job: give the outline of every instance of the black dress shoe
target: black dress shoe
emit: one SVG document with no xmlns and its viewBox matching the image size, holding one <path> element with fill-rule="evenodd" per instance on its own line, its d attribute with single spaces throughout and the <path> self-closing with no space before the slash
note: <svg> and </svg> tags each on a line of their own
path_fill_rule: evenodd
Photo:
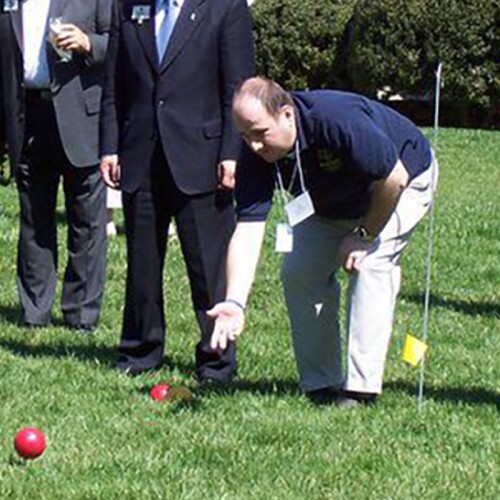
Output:
<svg viewBox="0 0 500 500">
<path fill-rule="evenodd" d="M 337 400 L 336 405 L 342 408 L 348 409 L 352 409 L 356 408 L 369 406 L 375 404 L 377 398 L 377 394 L 373 393 L 366 393 L 350 391 L 342 391 Z"/>
<path fill-rule="evenodd" d="M 131 365 L 121 362 L 116 362 L 111 367 L 121 372 L 126 375 L 132 376 L 137 376 L 149 371 L 153 370 L 153 368 L 147 368 Z"/>
<path fill-rule="evenodd" d="M 329 405 L 335 403 L 339 396 L 339 389 L 330 386 L 310 391 L 306 391 L 306 396 L 313 405 L 320 406 Z"/>
</svg>

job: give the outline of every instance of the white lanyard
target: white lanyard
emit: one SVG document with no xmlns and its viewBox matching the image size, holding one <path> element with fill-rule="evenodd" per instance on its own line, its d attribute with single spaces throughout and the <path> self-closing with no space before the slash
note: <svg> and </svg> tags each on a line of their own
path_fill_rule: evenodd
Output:
<svg viewBox="0 0 500 500">
<path fill-rule="evenodd" d="M 299 143 L 298 138 L 295 143 L 295 155 L 296 161 L 292 173 L 290 183 L 287 190 L 285 190 L 283 180 L 279 166 L 277 162 L 275 163 L 276 173 L 277 180 L 284 206 L 286 206 L 289 200 L 287 194 L 292 189 L 297 169 L 299 174 L 299 179 L 302 193 L 306 192 L 306 190 L 299 149 Z"/>
<path fill-rule="evenodd" d="M 291 252 L 293 248 L 293 233 L 292 228 L 307 218 L 314 214 L 314 207 L 309 194 L 306 188 L 299 149 L 299 140 L 297 139 L 295 143 L 295 163 L 288 190 L 285 190 L 283 180 L 279 166 L 277 162 L 275 164 L 277 180 L 283 204 L 283 208 L 288 219 L 288 223 L 281 223 L 277 225 L 276 232 L 276 239 L 275 248 L 277 252 L 284 253 Z M 299 175 L 301 194 L 291 201 L 288 201 L 288 195 L 293 186 L 295 179 L 295 175 L 298 170 Z"/>
</svg>

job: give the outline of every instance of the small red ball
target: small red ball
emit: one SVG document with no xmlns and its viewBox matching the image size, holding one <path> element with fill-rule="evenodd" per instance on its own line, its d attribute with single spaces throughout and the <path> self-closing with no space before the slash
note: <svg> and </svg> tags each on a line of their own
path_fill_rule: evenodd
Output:
<svg viewBox="0 0 500 500">
<path fill-rule="evenodd" d="M 158 401 L 163 401 L 168 395 L 170 390 L 170 386 L 166 383 L 160 383 L 152 388 L 150 392 L 150 395 L 153 400 Z"/>
<path fill-rule="evenodd" d="M 46 447 L 45 435 L 37 428 L 24 428 L 17 433 L 14 439 L 14 446 L 17 452 L 22 458 L 29 459 L 34 459 L 42 455 Z"/>
</svg>

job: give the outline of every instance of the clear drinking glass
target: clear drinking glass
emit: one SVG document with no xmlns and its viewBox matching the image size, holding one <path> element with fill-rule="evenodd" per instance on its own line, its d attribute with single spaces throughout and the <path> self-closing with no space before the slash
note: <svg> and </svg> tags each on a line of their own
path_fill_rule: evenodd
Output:
<svg viewBox="0 0 500 500">
<path fill-rule="evenodd" d="M 59 34 L 63 28 L 64 22 L 63 17 L 49 17 L 49 29 L 50 31 L 49 36 L 49 40 L 53 47 L 56 52 L 59 56 L 63 62 L 69 62 L 72 58 L 72 52 L 60 49 L 56 44 L 55 40 L 55 36 Z"/>
</svg>

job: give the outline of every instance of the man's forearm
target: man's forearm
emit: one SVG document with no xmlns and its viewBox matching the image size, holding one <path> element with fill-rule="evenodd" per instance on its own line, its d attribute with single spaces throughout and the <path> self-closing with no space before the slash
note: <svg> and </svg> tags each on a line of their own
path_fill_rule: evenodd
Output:
<svg viewBox="0 0 500 500">
<path fill-rule="evenodd" d="M 401 161 L 399 159 L 395 166 L 387 178 L 375 182 L 370 206 L 368 211 L 362 219 L 361 224 L 367 231 L 370 235 L 377 236 L 382 230 L 394 211 L 400 197 L 407 185 L 409 180 L 409 175 Z"/>
<path fill-rule="evenodd" d="M 236 301 L 245 307 L 253 283 L 263 241 L 265 232 L 265 222 L 239 222 L 233 235 L 229 246 L 226 266 L 227 278 L 227 287 L 226 298 Z"/>
</svg>

